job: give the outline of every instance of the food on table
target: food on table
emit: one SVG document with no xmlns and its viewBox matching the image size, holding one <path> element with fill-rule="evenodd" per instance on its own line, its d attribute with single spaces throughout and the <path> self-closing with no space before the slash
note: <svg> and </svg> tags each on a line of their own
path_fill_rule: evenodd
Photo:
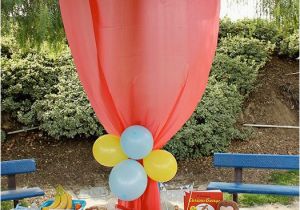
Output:
<svg viewBox="0 0 300 210">
<path fill-rule="evenodd" d="M 97 206 L 93 206 L 85 209 L 88 210 L 107 210 L 107 208 L 105 207 Z"/>
<path fill-rule="evenodd" d="M 65 208 L 70 209 L 72 209 L 72 197 L 69 193 L 65 193 L 67 194 L 67 198 L 68 202 L 67 203 L 67 207 Z M 81 206 L 81 205 L 80 204 L 80 206 Z"/>
<path fill-rule="evenodd" d="M 75 210 L 79 210 L 81 208 L 81 204 L 76 204 L 75 206 Z"/>
<path fill-rule="evenodd" d="M 43 208 L 43 210 L 53 209 L 58 208 L 56 207 L 60 204 L 61 198 L 59 194 L 56 194 L 53 202 L 50 206 Z"/>
<path fill-rule="evenodd" d="M 55 195 L 53 203 L 49 206 L 41 208 L 43 209 L 41 210 L 59 209 L 72 209 L 72 196 L 64 190 L 62 186 L 58 186 L 56 189 L 56 195 Z M 79 210 L 81 208 L 81 204 L 80 206 Z"/>
</svg>

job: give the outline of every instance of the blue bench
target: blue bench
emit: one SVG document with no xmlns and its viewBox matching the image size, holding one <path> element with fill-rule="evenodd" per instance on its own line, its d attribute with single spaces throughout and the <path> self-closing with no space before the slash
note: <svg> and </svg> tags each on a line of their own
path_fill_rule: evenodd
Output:
<svg viewBox="0 0 300 210">
<path fill-rule="evenodd" d="M 283 195 L 292 196 L 299 196 L 299 186 L 268 185 L 262 184 L 246 184 L 242 183 L 242 169 L 245 168 L 271 169 L 294 170 L 299 170 L 299 155 L 281 155 L 259 154 L 243 154 L 221 153 L 214 153 L 214 166 L 217 167 L 234 168 L 234 183 L 216 182 L 210 182 L 207 188 L 209 190 L 218 189 L 223 192 L 227 192 L 233 194 L 233 200 L 237 202 L 238 200 L 238 193 L 265 194 Z"/>
<path fill-rule="evenodd" d="M 24 189 L 16 189 L 16 174 L 20 174 L 31 173 L 36 171 L 36 165 L 34 160 L 32 159 L 25 159 L 21 160 L 3 161 L 0 163 L 1 165 L 1 176 L 7 176 L 8 180 L 8 190 L 6 191 L 2 191 L 1 194 L 0 200 L 2 201 L 13 200 L 14 202 L 14 206 L 16 206 L 18 202 L 18 200 L 25 198 L 27 198 L 39 196 L 43 196 L 45 194 L 44 193 L 41 189 L 37 187 Z"/>
</svg>

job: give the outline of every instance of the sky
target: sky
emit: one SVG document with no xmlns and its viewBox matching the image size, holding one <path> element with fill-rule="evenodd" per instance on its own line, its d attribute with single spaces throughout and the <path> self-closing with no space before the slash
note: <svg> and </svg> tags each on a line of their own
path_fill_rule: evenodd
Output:
<svg viewBox="0 0 300 210">
<path fill-rule="evenodd" d="M 245 18 L 254 18 L 259 17 L 256 13 L 256 2 L 260 0 L 249 0 L 239 4 L 235 3 L 232 3 L 232 0 L 220 0 L 221 2 L 221 18 L 224 18 L 222 17 L 227 16 L 234 20 Z"/>
</svg>

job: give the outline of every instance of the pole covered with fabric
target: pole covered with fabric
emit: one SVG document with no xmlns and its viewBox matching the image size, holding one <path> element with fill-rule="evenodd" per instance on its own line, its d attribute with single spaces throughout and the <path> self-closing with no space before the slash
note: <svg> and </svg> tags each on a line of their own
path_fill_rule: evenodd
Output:
<svg viewBox="0 0 300 210">
<path fill-rule="evenodd" d="M 154 149 L 158 149 L 164 146 L 189 118 L 200 100 L 205 90 L 217 43 L 220 4 L 219 0 L 80 0 L 60 0 L 60 7 L 65 30 L 81 83 L 99 120 L 108 133 L 119 135 L 128 127 L 132 125 L 142 125 L 150 130 L 154 138 Z M 127 202 L 120 200 L 118 204 L 129 209 L 142 210 L 160 210 L 158 184 L 149 178 L 147 190 L 138 200 Z"/>
</svg>

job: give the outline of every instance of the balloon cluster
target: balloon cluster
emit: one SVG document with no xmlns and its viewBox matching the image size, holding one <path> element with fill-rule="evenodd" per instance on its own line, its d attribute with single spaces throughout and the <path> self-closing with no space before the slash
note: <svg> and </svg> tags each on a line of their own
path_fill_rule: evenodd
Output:
<svg viewBox="0 0 300 210">
<path fill-rule="evenodd" d="M 135 200 L 143 194 L 147 187 L 148 180 L 147 175 L 153 180 L 160 182 L 165 182 L 171 180 L 175 175 L 177 171 L 177 164 L 176 160 L 172 154 L 164 150 L 153 150 L 153 137 L 151 133 L 147 128 L 137 125 L 128 127 L 119 137 L 111 134 L 103 135 L 96 140 L 93 146 L 93 154 L 96 161 L 105 166 L 112 167 L 113 168 L 109 176 L 109 185 L 112 192 L 120 199 L 126 201 Z"/>
</svg>

